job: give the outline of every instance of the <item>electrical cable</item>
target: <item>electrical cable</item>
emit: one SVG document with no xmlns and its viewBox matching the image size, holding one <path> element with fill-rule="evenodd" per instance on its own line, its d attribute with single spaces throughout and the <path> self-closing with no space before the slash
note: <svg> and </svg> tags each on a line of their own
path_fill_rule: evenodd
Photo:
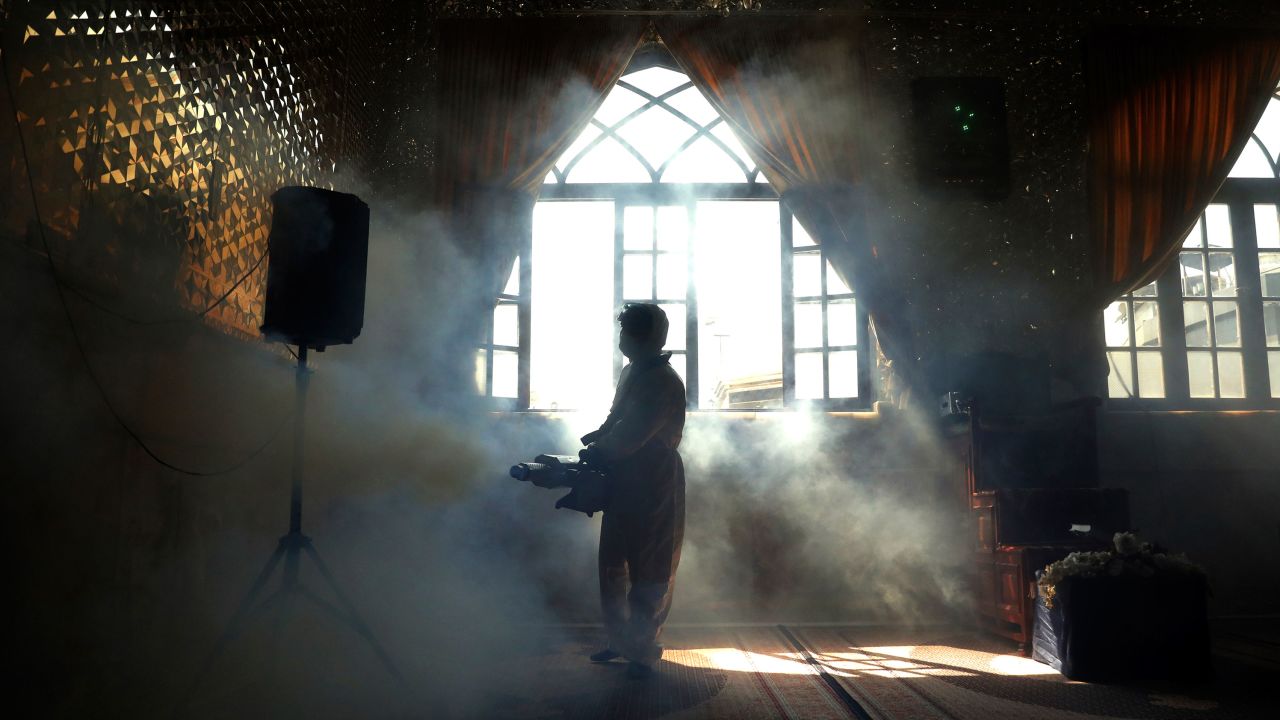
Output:
<svg viewBox="0 0 1280 720">
<path fill-rule="evenodd" d="M 293 415 L 288 413 L 267 440 L 250 454 L 233 465 L 213 471 L 201 471 L 182 467 L 160 457 L 122 417 L 112 404 L 103 386 L 94 372 L 82 340 L 76 328 L 51 251 L 45 231 L 39 204 L 25 136 L 17 115 L 18 106 L 10 78 L 7 54 L 0 50 L 0 73 L 3 73 L 6 93 L 12 112 L 27 179 L 30 197 L 45 256 L 59 301 L 78 354 L 90 379 L 111 416 L 151 459 L 160 465 L 173 471 L 189 476 L 206 477 L 228 474 L 246 465 L 273 443 Z"/>
</svg>

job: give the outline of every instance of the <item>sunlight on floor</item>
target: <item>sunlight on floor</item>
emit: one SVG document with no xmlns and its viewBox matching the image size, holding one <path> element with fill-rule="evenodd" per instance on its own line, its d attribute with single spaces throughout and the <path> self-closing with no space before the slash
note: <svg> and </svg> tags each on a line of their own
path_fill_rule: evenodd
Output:
<svg viewBox="0 0 1280 720">
<path fill-rule="evenodd" d="M 1057 675 L 1054 670 L 1038 662 L 1016 655 L 999 655 L 945 646 L 894 646 L 850 648 L 848 652 L 815 652 L 812 657 L 828 674 L 839 677 L 867 676 L 893 678 L 957 677 L 974 676 L 980 673 L 1007 676 Z M 692 649 L 672 652 L 666 657 L 670 662 L 691 667 L 711 667 L 723 671 L 792 675 L 814 675 L 818 670 L 803 654 L 790 652 L 762 653 L 728 647 Z"/>
</svg>

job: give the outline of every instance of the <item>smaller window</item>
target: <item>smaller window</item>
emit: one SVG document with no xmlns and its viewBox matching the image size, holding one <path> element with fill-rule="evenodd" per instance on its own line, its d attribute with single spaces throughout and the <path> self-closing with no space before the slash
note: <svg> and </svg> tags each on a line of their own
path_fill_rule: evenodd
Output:
<svg viewBox="0 0 1280 720">
<path fill-rule="evenodd" d="M 477 390 L 488 396 L 500 398 L 519 398 L 520 356 L 520 258 L 516 257 L 503 289 L 496 299 L 485 341 L 477 351 L 476 368 L 476 378 Z"/>
<path fill-rule="evenodd" d="M 1232 230 L 1226 205 L 1214 204 L 1209 206 L 1185 240 L 1179 259 L 1185 340 L 1187 351 L 1188 386 L 1190 398 L 1245 398 L 1244 371 Z"/>
<path fill-rule="evenodd" d="M 859 310 L 854 291 L 834 269 L 821 246 L 817 244 L 799 222 L 792 217 L 790 254 L 791 274 L 791 350 L 793 363 L 793 391 L 795 400 L 851 400 L 862 396 L 861 366 L 866 357 L 860 357 L 865 333 L 865 322 Z"/>
<path fill-rule="evenodd" d="M 1163 358 L 1161 346 L 1160 317 L 1156 283 L 1153 282 L 1123 297 L 1106 308 L 1103 313 L 1104 333 L 1108 365 L 1108 393 L 1111 398 L 1165 398 Z"/>
<path fill-rule="evenodd" d="M 1260 281 L 1259 285 L 1263 309 L 1263 319 L 1266 341 L 1270 394 L 1272 398 L 1280 398 L 1280 208 L 1275 205 L 1254 205 L 1255 227 L 1257 240 Z"/>
</svg>

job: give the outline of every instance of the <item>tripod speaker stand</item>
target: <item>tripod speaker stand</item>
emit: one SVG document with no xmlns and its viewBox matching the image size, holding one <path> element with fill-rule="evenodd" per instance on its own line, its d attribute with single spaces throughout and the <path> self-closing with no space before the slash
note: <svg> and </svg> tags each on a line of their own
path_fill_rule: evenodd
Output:
<svg viewBox="0 0 1280 720">
<path fill-rule="evenodd" d="M 299 344 L 295 377 L 295 398 L 292 475 L 288 534 L 283 535 L 199 671 L 183 699 L 180 709 L 186 706 L 204 679 L 227 648 L 241 633 L 247 623 L 255 613 L 279 612 L 277 629 L 299 598 L 307 601 L 361 637 L 376 655 L 387 672 L 399 683 L 404 683 L 404 678 L 381 644 L 344 593 L 309 537 L 302 533 L 302 491 L 306 406 L 310 372 L 307 366 L 308 347 Z M 332 602 L 305 585 L 299 580 L 299 570 L 304 556 L 309 559 L 336 600 Z M 279 568 L 281 581 L 277 589 L 264 599 L 258 602 Z"/>
<path fill-rule="evenodd" d="M 269 257 L 263 331 L 266 337 L 297 346 L 292 476 L 288 534 L 283 535 L 191 684 L 178 707 L 180 715 L 212 668 L 255 613 L 276 613 L 277 629 L 301 598 L 362 637 L 394 680 L 403 684 L 405 679 L 340 587 L 308 536 L 302 533 L 302 492 L 307 391 L 310 373 L 307 366 L 308 348 L 351 343 L 362 329 L 370 209 L 357 196 L 316 188 L 295 186 L 282 188 L 272 195 L 273 219 L 268 245 Z M 335 600 L 330 601 L 301 582 L 299 575 L 303 558 L 309 559 Z M 279 570 L 280 586 L 260 601 Z"/>
</svg>

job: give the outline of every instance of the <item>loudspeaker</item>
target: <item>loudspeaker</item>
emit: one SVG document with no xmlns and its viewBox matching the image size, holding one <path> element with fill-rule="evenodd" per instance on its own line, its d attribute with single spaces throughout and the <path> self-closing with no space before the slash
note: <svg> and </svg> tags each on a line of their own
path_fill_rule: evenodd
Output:
<svg viewBox="0 0 1280 720">
<path fill-rule="evenodd" d="M 1009 164 L 1010 160 L 1004 85 L 1000 78 L 980 77 L 930 77 L 912 81 L 913 121 L 916 166 L 919 182 L 924 188 L 952 191 L 991 200 L 1007 197 L 1010 184 Z"/>
<path fill-rule="evenodd" d="M 368 241 L 369 207 L 356 196 L 312 187 L 291 186 L 282 188 L 272 195 L 273 217 L 269 240 L 269 260 L 264 318 L 261 330 L 267 339 L 322 349 L 327 345 L 349 344 L 360 334 L 363 323 Z"/>
</svg>

